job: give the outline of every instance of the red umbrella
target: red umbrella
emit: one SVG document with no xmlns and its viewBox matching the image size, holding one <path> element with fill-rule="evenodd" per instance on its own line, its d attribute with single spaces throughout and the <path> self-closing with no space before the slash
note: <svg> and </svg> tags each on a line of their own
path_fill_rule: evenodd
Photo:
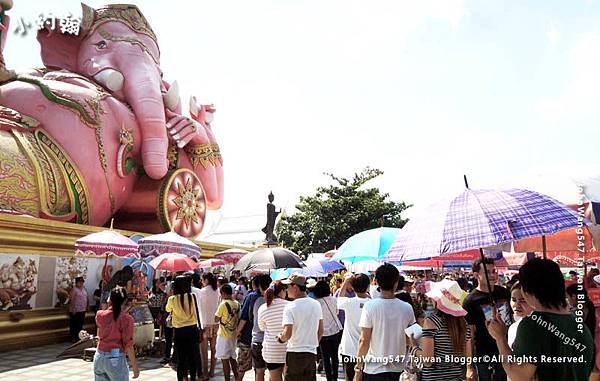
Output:
<svg viewBox="0 0 600 381">
<path fill-rule="evenodd" d="M 207 268 L 225 265 L 230 263 L 226 261 L 221 259 L 207 259 L 209 260 L 205 260 L 198 263 L 198 268 Z"/>
<path fill-rule="evenodd" d="M 198 267 L 198 263 L 189 257 L 183 254 L 173 253 L 165 253 L 152 260 L 149 264 L 156 270 L 163 270 L 171 272 L 189 271 L 193 271 Z"/>
<path fill-rule="evenodd" d="M 245 255 L 249 253 L 248 251 L 241 249 L 237 249 L 234 248 L 222 251 L 215 255 L 215 258 L 217 258 L 224 261 L 228 264 L 232 264 L 236 263 Z"/>
</svg>

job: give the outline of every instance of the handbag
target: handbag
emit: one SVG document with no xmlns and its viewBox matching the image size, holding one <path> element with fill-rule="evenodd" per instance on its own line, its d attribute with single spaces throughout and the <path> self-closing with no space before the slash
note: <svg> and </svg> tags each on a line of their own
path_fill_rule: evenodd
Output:
<svg viewBox="0 0 600 381">
<path fill-rule="evenodd" d="M 422 362 L 417 361 L 417 351 L 421 348 L 417 347 L 410 347 L 407 353 L 407 359 L 403 373 L 400 376 L 399 381 L 419 381 L 421 377 Z"/>
</svg>

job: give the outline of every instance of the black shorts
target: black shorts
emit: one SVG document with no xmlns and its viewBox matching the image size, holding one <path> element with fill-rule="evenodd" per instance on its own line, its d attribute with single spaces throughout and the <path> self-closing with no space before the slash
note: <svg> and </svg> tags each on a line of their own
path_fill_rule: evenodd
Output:
<svg viewBox="0 0 600 381">
<path fill-rule="evenodd" d="M 262 343 L 252 343 L 251 348 L 252 360 L 253 368 L 256 369 L 264 369 L 266 365 L 262 355 Z"/>
<path fill-rule="evenodd" d="M 267 361 L 266 366 L 266 368 L 270 371 L 275 370 L 281 368 L 283 368 L 285 365 L 285 363 L 268 363 Z"/>
</svg>

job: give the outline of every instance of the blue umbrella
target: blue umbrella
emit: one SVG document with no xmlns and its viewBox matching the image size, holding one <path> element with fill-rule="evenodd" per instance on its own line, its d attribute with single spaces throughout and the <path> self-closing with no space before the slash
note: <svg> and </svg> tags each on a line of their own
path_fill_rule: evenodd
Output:
<svg viewBox="0 0 600 381">
<path fill-rule="evenodd" d="M 332 258 L 338 261 L 346 261 L 352 263 L 370 260 L 383 260 L 384 255 L 389 249 L 394 240 L 400 231 L 400 229 L 396 228 L 382 227 L 361 232 L 347 239 Z"/>
<path fill-rule="evenodd" d="M 305 261 L 307 268 L 312 269 L 318 272 L 323 273 L 328 273 L 343 269 L 345 268 L 343 264 L 329 258 L 325 258 L 319 259 L 313 258 Z"/>
</svg>

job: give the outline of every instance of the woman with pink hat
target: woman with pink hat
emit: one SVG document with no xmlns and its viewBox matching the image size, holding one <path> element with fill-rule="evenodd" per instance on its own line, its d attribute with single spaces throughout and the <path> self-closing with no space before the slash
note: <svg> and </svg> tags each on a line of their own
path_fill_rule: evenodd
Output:
<svg viewBox="0 0 600 381">
<path fill-rule="evenodd" d="M 421 376 L 422 381 L 439 381 L 465 380 L 467 371 L 466 360 L 471 358 L 471 334 L 464 316 L 468 313 L 462 308 L 461 301 L 464 292 L 455 280 L 445 279 L 439 282 L 428 282 L 426 296 L 432 299 L 435 303 L 435 308 L 432 315 L 425 318 L 420 348 L 417 352 L 423 362 L 423 368 Z M 470 374 L 473 369 L 469 369 Z M 412 337 L 413 341 L 417 338 Z"/>
</svg>

